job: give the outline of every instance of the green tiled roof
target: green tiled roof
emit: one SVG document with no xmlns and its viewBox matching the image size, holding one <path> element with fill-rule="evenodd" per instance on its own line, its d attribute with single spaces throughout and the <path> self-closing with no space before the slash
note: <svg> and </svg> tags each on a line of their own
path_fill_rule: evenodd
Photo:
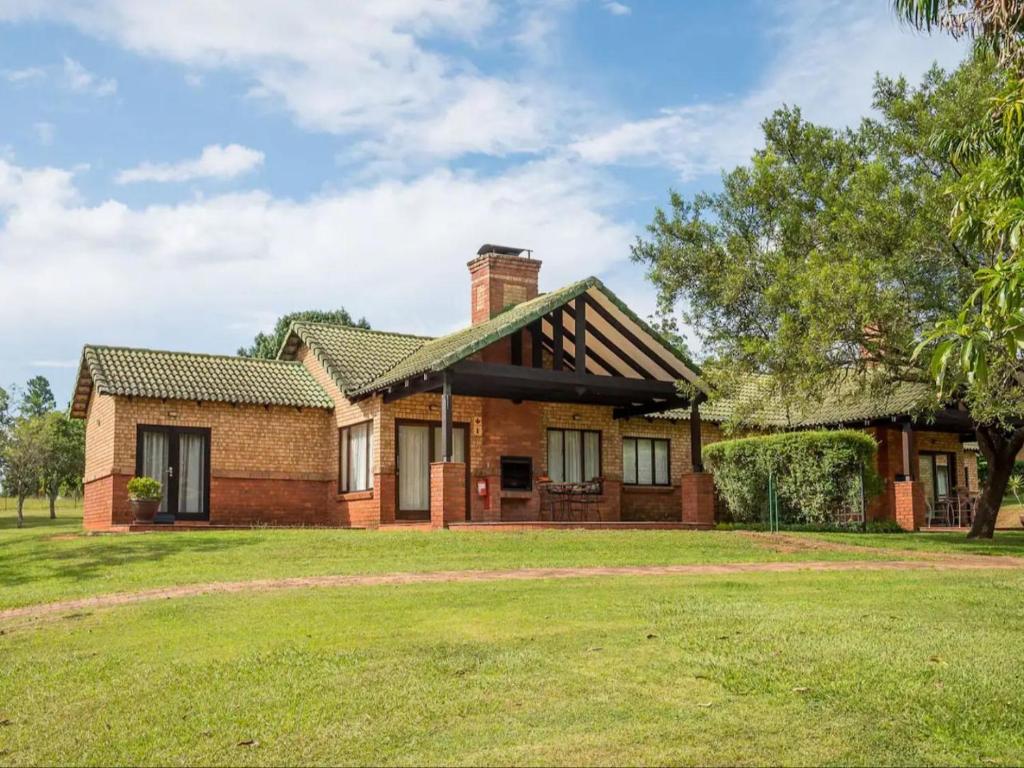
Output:
<svg viewBox="0 0 1024 768">
<path fill-rule="evenodd" d="M 155 398 L 321 408 L 330 409 L 334 403 L 308 370 L 298 362 L 88 345 L 83 350 L 78 383 L 72 408 L 72 415 L 84 416 L 90 390 L 94 386 L 101 394 Z"/>
<path fill-rule="evenodd" d="M 432 340 L 428 337 L 415 336 L 326 323 L 297 322 L 292 325 L 279 356 L 286 359 L 293 355 L 296 339 L 304 343 L 321 363 L 344 394 L 348 395 L 357 391 L 404 360 Z"/>
<path fill-rule="evenodd" d="M 594 276 L 508 308 L 492 319 L 437 338 L 418 336 L 321 323 L 299 322 L 293 324 L 279 354 L 282 359 L 292 359 L 299 344 L 305 344 L 322 364 L 346 396 L 362 396 L 423 373 L 442 370 L 531 323 L 594 287 L 600 291 L 655 338 L 660 339 L 659 335 L 632 312 Z M 696 373 L 698 368 L 666 343 L 666 347 L 686 366 Z"/>
<path fill-rule="evenodd" d="M 906 382 L 896 384 L 891 391 L 881 394 L 863 391 L 852 382 L 825 395 L 820 402 L 811 402 L 802 408 L 787 411 L 785 404 L 772 397 L 766 377 L 752 376 L 732 396 L 706 402 L 700 406 L 701 418 L 709 422 L 722 423 L 735 419 L 752 426 L 771 428 L 808 428 L 866 421 L 913 413 L 921 409 L 934 395 L 934 389 L 926 383 Z M 674 410 L 657 415 L 662 418 L 677 419 L 689 418 L 688 411 Z"/>
<path fill-rule="evenodd" d="M 363 394 L 380 389 L 413 376 L 430 371 L 439 371 L 469 356 L 505 336 L 528 325 L 554 309 L 574 299 L 592 286 L 600 284 L 596 278 L 588 278 L 514 306 L 487 321 L 426 342 L 400 362 L 363 386 L 356 394 Z"/>
</svg>

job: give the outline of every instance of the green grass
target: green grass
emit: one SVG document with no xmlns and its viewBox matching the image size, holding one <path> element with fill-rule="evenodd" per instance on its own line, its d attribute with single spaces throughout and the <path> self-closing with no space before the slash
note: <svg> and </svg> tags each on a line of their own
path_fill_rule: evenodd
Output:
<svg viewBox="0 0 1024 768">
<path fill-rule="evenodd" d="M 750 574 L 725 578 L 654 577 L 376 587 L 200 597 L 79 613 L 54 621 L 16 626 L 0 638 L 0 723 L 0 763 L 151 764 L 851 764 L 862 765 L 1024 763 L 1024 687 L 1018 683 L 1024 639 L 1024 572 Z"/>
<path fill-rule="evenodd" d="M 1024 687 L 1018 683 L 1024 650 L 1023 571 L 816 572 L 461 583 L 235 593 L 168 600 L 0 622 L 0 765 L 70 764 L 634 764 L 1019 764 L 1024 762 Z M 15 530 L 12 518 L 0 518 L 0 607 L 183 583 L 304 575 L 547 566 L 742 562 L 905 557 L 903 550 L 1024 555 L 1024 534 L 999 534 L 994 542 L 968 542 L 959 535 L 797 534 L 798 539 L 860 545 L 860 553 L 765 546 L 763 539 L 734 532 L 537 532 L 528 534 L 290 530 L 97 536 L 81 534 L 80 509 L 61 507 L 57 521 L 46 520 L 45 504 L 32 504 L 26 529 Z"/>
<path fill-rule="evenodd" d="M 707 563 L 867 559 L 891 559 L 903 556 L 892 549 L 1024 555 L 1024 533 L 1006 533 L 989 542 L 968 542 L 960 534 L 881 535 L 841 534 L 792 534 L 809 539 L 824 539 L 863 546 L 863 552 L 774 549 L 748 536 L 729 532 L 645 531 L 539 531 L 526 533 L 255 529 L 247 531 L 89 535 L 81 531 L 81 509 L 65 504 L 58 511 L 58 520 L 49 521 L 45 501 L 32 500 L 23 529 L 15 529 L 13 516 L 0 518 L 0 609 L 77 597 L 173 585 L 298 576 L 528 567 L 691 564 Z"/>
<path fill-rule="evenodd" d="M 556 566 L 745 562 L 783 560 L 851 559 L 850 554 L 830 552 L 774 552 L 746 537 L 720 532 L 539 531 L 527 533 L 322 530 L 259 529 L 244 531 L 94 535 L 81 534 L 81 522 L 65 510 L 57 521 L 49 521 L 42 509 L 24 529 L 0 528 L 0 608 L 106 593 L 182 584 L 296 576 Z M 862 558 L 879 557 L 866 549 Z"/>
</svg>

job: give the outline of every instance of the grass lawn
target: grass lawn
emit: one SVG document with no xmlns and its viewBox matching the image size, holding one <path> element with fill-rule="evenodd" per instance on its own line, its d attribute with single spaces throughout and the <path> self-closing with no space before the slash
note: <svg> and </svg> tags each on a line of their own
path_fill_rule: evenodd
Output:
<svg viewBox="0 0 1024 768">
<path fill-rule="evenodd" d="M 428 585 L 200 597 L 103 610 L 15 628 L 0 638 L 0 723 L 0 762 L 15 765 L 35 763 L 268 764 L 280 763 L 613 764 L 636 763 L 803 764 L 1019 764 L 1024 762 L 1024 687 L 1018 683 L 1024 644 L 1023 573 L 751 574 L 719 579 L 677 577 Z"/>
<path fill-rule="evenodd" d="M 868 558 L 893 557 L 867 548 L 860 554 L 825 550 L 776 551 L 750 537 L 729 532 L 646 531 L 538 531 L 529 533 L 313 530 L 273 530 L 95 535 L 81 533 L 80 509 L 62 508 L 57 521 L 50 521 L 44 505 L 34 504 L 24 529 L 14 529 L 14 516 L 0 517 L 0 609 L 61 599 L 171 585 L 277 577 L 464 569 L 490 569 L 535 566 L 644 565 Z M 1024 556 L 1024 535 L 1017 540 L 1018 552 Z"/>
<path fill-rule="evenodd" d="M 1024 688 L 1019 683 L 1024 647 L 1024 569 L 996 571 L 811 572 L 417 584 L 206 595 L 0 622 L 0 765 L 43 763 L 106 764 L 446 763 L 461 764 L 1012 764 L 1024 764 Z M 20 532 L 7 518 L 0 527 L 0 608 L 170 584 L 280 576 L 552 565 L 616 565 L 854 559 L 847 551 L 764 546 L 764 539 L 734 532 L 381 533 L 350 531 L 272 531 L 87 536 L 71 508 L 51 523 L 41 507 Z M 800 534 L 800 539 L 857 544 L 864 559 L 904 557 L 901 549 L 1024 554 L 1024 534 L 1001 534 L 991 544 L 935 535 L 847 536 Z"/>
</svg>

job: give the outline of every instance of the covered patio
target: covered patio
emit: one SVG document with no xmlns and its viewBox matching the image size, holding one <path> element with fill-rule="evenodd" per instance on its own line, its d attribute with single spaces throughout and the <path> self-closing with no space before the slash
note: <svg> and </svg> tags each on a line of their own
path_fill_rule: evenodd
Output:
<svg viewBox="0 0 1024 768">
<path fill-rule="evenodd" d="M 574 290 L 538 297 L 493 319 L 461 348 L 436 358 L 425 348 L 423 357 L 365 394 L 381 393 L 384 407 L 396 410 L 391 440 L 395 446 L 396 488 L 395 521 L 429 519 L 433 526 L 552 527 L 579 526 L 592 527 L 706 527 L 714 523 L 711 480 L 701 466 L 702 426 L 698 407 L 705 397 L 694 369 L 595 279 L 573 286 Z M 646 521 L 622 520 L 622 423 L 641 424 L 647 429 L 666 428 L 668 422 L 649 419 L 657 413 L 683 409 L 690 417 L 687 424 L 674 424 L 659 451 L 659 468 L 667 470 L 670 439 L 687 445 L 673 448 L 687 463 L 676 478 L 664 477 L 665 491 L 677 484 L 683 497 L 671 519 Z M 439 407 L 432 437 L 424 424 L 402 417 L 403 403 L 426 402 Z M 403 497 L 413 473 L 423 480 L 406 495 L 424 497 L 423 481 L 429 486 L 429 515 L 411 516 Z"/>
</svg>

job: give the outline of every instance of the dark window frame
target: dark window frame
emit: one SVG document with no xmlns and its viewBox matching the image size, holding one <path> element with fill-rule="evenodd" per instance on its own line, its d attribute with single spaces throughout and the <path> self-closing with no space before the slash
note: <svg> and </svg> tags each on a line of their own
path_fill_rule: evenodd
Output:
<svg viewBox="0 0 1024 768">
<path fill-rule="evenodd" d="M 672 463 L 671 458 L 671 438 L 637 435 L 639 436 L 626 436 L 622 437 L 623 445 L 623 485 L 630 487 L 656 487 L 660 488 L 671 487 L 672 483 L 671 472 Z M 651 442 L 651 471 L 652 483 L 639 483 L 639 440 L 647 440 Z M 666 482 L 662 483 L 656 482 L 657 473 L 655 461 L 655 445 L 658 441 L 666 444 Z M 628 439 L 637 443 L 634 450 L 634 457 L 635 469 L 634 476 L 638 481 L 630 483 L 626 481 L 625 462 L 625 444 Z"/>
<path fill-rule="evenodd" d="M 400 505 L 400 495 L 398 478 L 400 462 L 399 452 L 399 437 L 398 433 L 401 426 L 423 426 L 430 427 L 428 452 L 429 462 L 433 463 L 440 460 L 435 454 L 435 430 L 440 430 L 443 426 L 440 420 L 415 419 L 410 418 L 396 418 L 394 422 L 394 455 L 396 478 L 394 485 L 394 499 L 396 515 L 396 519 L 409 520 L 429 520 L 429 511 L 404 509 Z M 471 426 L 469 422 L 453 420 L 453 428 L 458 427 L 463 429 L 466 473 L 466 508 L 467 520 L 471 520 L 471 494 L 470 490 L 471 476 Z"/>
<path fill-rule="evenodd" d="M 212 447 L 212 429 L 208 427 L 189 427 L 136 423 L 136 447 L 135 476 L 142 476 L 143 466 L 142 436 L 145 431 L 162 432 L 168 435 L 168 464 L 175 469 L 175 481 L 167 487 L 167 512 L 174 515 L 176 519 L 189 520 L 209 520 L 210 512 L 211 461 Z M 199 435 L 205 437 L 204 476 L 203 510 L 196 513 L 179 513 L 177 509 L 179 504 L 179 492 L 178 481 L 180 476 L 178 436 L 183 433 Z"/>
<path fill-rule="evenodd" d="M 545 456 L 547 465 L 546 469 L 549 479 L 551 475 L 550 448 L 550 441 L 549 436 L 551 432 L 562 432 L 562 456 L 563 478 L 564 483 L 566 461 L 565 444 L 565 432 L 577 432 L 581 434 L 581 448 L 580 457 L 582 465 L 580 475 L 584 482 L 589 482 L 596 479 L 603 479 L 603 434 L 601 430 L 583 429 L 571 427 L 548 427 L 546 431 Z M 585 434 L 597 434 L 598 442 L 598 449 L 597 454 L 598 462 L 597 471 L 593 478 L 586 478 L 586 465 Z"/>
<path fill-rule="evenodd" d="M 957 468 L 956 452 L 937 450 L 920 450 L 918 453 L 918 474 L 920 474 L 919 466 L 921 457 L 926 457 L 931 460 L 932 468 L 932 481 L 933 497 L 939 499 L 938 488 L 938 477 L 936 457 L 945 455 L 948 459 L 948 479 L 950 496 L 956 492 L 958 479 L 956 472 Z"/>
<path fill-rule="evenodd" d="M 373 418 L 363 421 L 345 425 L 338 429 L 338 494 L 353 493 L 365 493 L 374 491 L 372 459 L 373 429 Z M 353 428 L 367 426 L 369 431 L 366 450 L 367 482 L 367 488 L 354 490 L 350 489 L 351 483 L 348 477 L 348 462 L 342 458 L 347 456 L 347 451 L 343 451 L 342 447 L 348 438 L 350 432 Z"/>
</svg>

